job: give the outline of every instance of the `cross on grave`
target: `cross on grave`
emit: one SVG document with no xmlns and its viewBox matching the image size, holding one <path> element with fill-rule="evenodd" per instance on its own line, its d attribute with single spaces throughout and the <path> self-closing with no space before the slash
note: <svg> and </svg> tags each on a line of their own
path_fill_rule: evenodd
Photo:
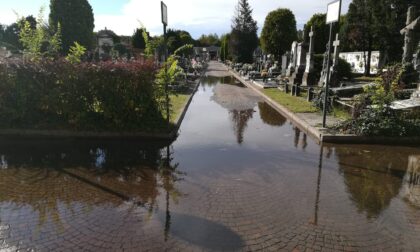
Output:
<svg viewBox="0 0 420 252">
<path fill-rule="evenodd" d="M 405 36 L 404 37 L 403 58 L 403 63 L 412 63 L 413 57 L 414 52 L 416 51 L 415 47 L 419 40 L 419 36 L 415 34 L 420 30 L 420 17 L 416 18 L 415 13 L 416 15 L 416 8 L 412 6 L 408 9 L 407 16 L 406 27 L 401 30 L 400 33 Z"/>
<path fill-rule="evenodd" d="M 313 26 L 311 26 L 311 30 L 309 34 L 310 41 L 309 44 L 309 49 L 308 53 L 306 57 L 306 67 L 305 72 L 309 73 L 310 72 L 312 71 L 314 66 L 313 65 L 313 61 L 314 43 L 314 35 Z"/>
<path fill-rule="evenodd" d="M 339 39 L 339 35 L 337 32 L 336 36 L 336 40 L 333 43 L 334 51 L 333 62 L 333 66 L 336 66 L 338 64 L 339 52 L 340 41 Z"/>
</svg>

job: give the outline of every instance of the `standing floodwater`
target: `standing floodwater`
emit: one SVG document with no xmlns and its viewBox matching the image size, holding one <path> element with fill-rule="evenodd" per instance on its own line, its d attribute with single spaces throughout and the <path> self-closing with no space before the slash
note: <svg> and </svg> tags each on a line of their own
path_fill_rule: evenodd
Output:
<svg viewBox="0 0 420 252">
<path fill-rule="evenodd" d="M 174 143 L 122 141 L 21 141 L 4 139 L 0 141 L 0 250 L 13 251 L 19 248 L 40 251 L 58 250 L 117 251 L 128 249 L 135 251 L 154 251 L 247 250 L 270 249 L 274 251 L 310 248 L 314 250 L 354 251 L 383 250 L 395 251 L 399 250 L 420 251 L 420 149 L 407 147 L 346 145 L 325 145 L 321 147 L 268 105 L 258 96 L 228 76 L 220 64 L 210 63 L 209 76 L 204 79 L 190 106 L 181 128 L 179 137 Z"/>
</svg>

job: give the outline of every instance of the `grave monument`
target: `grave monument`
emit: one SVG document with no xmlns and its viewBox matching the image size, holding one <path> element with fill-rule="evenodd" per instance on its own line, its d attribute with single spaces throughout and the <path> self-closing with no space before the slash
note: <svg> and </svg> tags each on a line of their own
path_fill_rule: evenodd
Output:
<svg viewBox="0 0 420 252">
<path fill-rule="evenodd" d="M 303 77 L 302 86 L 311 86 L 315 85 L 316 81 L 316 75 L 314 72 L 314 35 L 313 26 L 311 27 L 311 31 L 309 34 L 310 39 L 309 46 L 309 50 L 306 56 L 306 66 L 305 71 Z"/>
</svg>

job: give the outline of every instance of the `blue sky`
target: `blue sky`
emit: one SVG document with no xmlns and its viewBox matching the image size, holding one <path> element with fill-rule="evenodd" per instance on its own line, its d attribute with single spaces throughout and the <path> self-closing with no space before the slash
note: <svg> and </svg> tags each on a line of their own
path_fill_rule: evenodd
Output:
<svg viewBox="0 0 420 252">
<path fill-rule="evenodd" d="M 221 34 L 229 31 L 237 0 L 165 0 L 168 7 L 169 24 L 169 28 L 183 29 L 189 31 L 193 37 L 197 38 L 202 34 L 214 33 Z M 160 21 L 160 0 L 88 0 L 93 7 L 95 18 L 95 31 L 106 28 L 114 30 L 117 34 L 124 35 L 131 35 L 135 28 L 142 24 L 154 35 L 162 33 L 162 27 Z M 319 13 L 326 12 L 326 6 L 332 0 L 249 0 L 254 11 L 253 14 L 260 28 L 262 27 L 266 16 L 269 12 L 278 8 L 289 8 L 294 12 L 298 24 L 298 28 L 302 28 L 304 23 L 315 13 Z M 36 17 L 41 6 L 45 6 L 47 14 L 49 9 L 49 0 L 2 0 L 0 12 L 0 23 L 5 24 L 9 24 L 17 20 L 14 11 L 21 15 L 27 15 L 32 14 Z M 350 0 L 343 0 L 343 12 L 347 11 Z"/>
</svg>

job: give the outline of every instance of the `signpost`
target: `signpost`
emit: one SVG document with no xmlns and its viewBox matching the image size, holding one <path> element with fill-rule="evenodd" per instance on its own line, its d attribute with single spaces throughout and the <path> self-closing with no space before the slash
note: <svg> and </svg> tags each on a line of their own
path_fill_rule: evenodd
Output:
<svg viewBox="0 0 420 252">
<path fill-rule="evenodd" d="M 165 86 L 166 102 L 166 106 L 167 120 L 168 128 L 169 130 L 170 119 L 169 96 L 169 92 L 167 76 L 167 65 L 166 63 L 168 55 L 167 54 L 167 39 L 166 30 L 168 23 L 168 19 L 167 8 L 166 4 L 162 1 L 161 2 L 161 12 L 162 20 L 164 35 L 164 58 L 165 78 Z"/>
<path fill-rule="evenodd" d="M 330 25 L 329 39 L 328 46 L 327 67 L 327 71 L 325 85 L 324 101 L 323 108 L 323 128 L 327 127 L 326 126 L 326 119 L 328 107 L 329 86 L 330 78 L 330 67 L 331 49 L 332 35 L 333 27 L 334 23 L 339 22 L 340 17 L 341 13 L 341 0 L 336 0 L 328 4 L 326 23 Z"/>
</svg>

